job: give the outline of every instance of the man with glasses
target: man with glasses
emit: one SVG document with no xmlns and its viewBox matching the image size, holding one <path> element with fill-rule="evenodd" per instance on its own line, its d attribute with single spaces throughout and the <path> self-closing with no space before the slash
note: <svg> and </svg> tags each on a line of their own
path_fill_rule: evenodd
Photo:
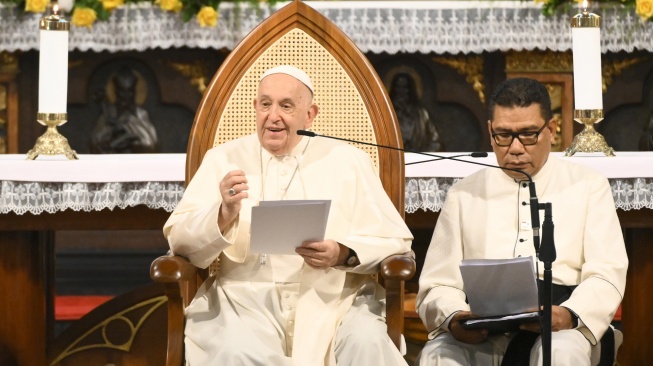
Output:
<svg viewBox="0 0 653 366">
<path fill-rule="evenodd" d="M 518 332 L 493 334 L 486 329 L 469 330 L 462 327 L 460 321 L 476 316 L 470 312 L 459 267 L 463 259 L 492 259 L 536 256 L 530 217 L 528 175 L 535 181 L 539 202 L 552 203 L 557 257 L 553 264 L 552 361 L 553 365 L 591 365 L 601 356 L 597 345 L 607 330 L 624 294 L 628 261 L 610 187 L 606 178 L 589 168 L 549 156 L 557 124 L 551 114 L 550 99 L 545 86 L 531 78 L 508 79 L 498 86 L 490 99 L 488 128 L 498 165 L 507 169 L 486 168 L 466 178 L 452 186 L 438 220 L 420 277 L 417 310 L 429 333 L 429 340 L 418 358 L 418 365 L 538 365 L 542 362 L 539 322 L 523 323 Z M 542 279 L 543 263 L 538 263 L 539 275 Z"/>
</svg>

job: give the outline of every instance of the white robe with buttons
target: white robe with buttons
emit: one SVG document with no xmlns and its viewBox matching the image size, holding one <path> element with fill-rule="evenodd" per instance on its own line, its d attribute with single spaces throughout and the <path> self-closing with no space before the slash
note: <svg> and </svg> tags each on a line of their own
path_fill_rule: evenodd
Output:
<svg viewBox="0 0 653 366">
<path fill-rule="evenodd" d="M 272 322 L 279 328 L 276 335 L 260 335 L 276 341 L 289 357 L 276 363 L 268 359 L 264 364 L 327 365 L 336 364 L 332 341 L 339 323 L 352 304 L 370 305 L 363 298 L 380 305 L 385 294 L 370 275 L 377 272 L 380 261 L 390 255 L 409 251 L 412 235 L 384 191 L 368 155 L 348 144 L 325 139 L 304 137 L 288 156 L 275 157 L 262 148 L 255 134 L 220 145 L 208 151 L 199 169 L 187 188 L 181 201 L 165 225 L 164 231 L 173 253 L 186 257 L 196 266 L 205 268 L 219 256 L 221 269 L 216 278 L 207 280 L 187 310 L 186 341 L 186 359 L 203 365 L 214 357 L 211 344 L 220 339 L 214 332 L 233 324 L 255 326 L 258 321 Z M 334 240 L 356 251 L 361 264 L 351 269 L 314 269 L 305 265 L 302 258 L 297 255 L 267 255 L 263 265 L 259 254 L 249 252 L 249 232 L 252 207 L 262 200 L 274 200 L 321 199 L 331 200 L 325 238 Z M 242 208 L 236 221 L 222 235 L 217 225 L 218 212 L 221 202 L 219 183 L 228 172 L 242 169 L 246 174 L 249 198 L 242 201 Z M 405 364 L 395 348 L 396 364 Z M 292 230 L 294 223 L 288 222 L 281 230 Z"/>
<path fill-rule="evenodd" d="M 561 304 L 578 314 L 581 325 L 579 329 L 591 344 L 596 344 L 608 327 L 623 297 L 628 263 L 624 242 L 610 187 L 606 178 L 592 169 L 550 156 L 541 170 L 534 177 L 539 203 L 552 203 L 552 215 L 554 226 L 554 240 L 557 256 L 552 266 L 553 283 L 568 286 L 578 285 L 569 299 Z M 438 220 L 420 277 L 417 310 L 432 339 L 444 331 L 445 321 L 455 312 L 468 309 L 459 267 L 462 259 L 499 258 L 511 258 L 519 256 L 535 256 L 530 214 L 528 187 L 515 181 L 499 169 L 486 168 L 460 181 L 451 187 Z M 542 279 L 543 262 L 538 267 Z M 543 212 L 539 220 L 543 223 Z"/>
</svg>

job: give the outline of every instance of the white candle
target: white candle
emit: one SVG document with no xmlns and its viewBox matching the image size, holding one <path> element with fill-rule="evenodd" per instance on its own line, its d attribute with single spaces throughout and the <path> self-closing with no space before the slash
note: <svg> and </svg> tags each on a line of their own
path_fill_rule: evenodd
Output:
<svg viewBox="0 0 653 366">
<path fill-rule="evenodd" d="M 600 41 L 600 18 L 598 15 L 585 12 L 576 16 L 572 20 L 573 64 L 574 90 L 575 110 L 586 110 L 603 109 L 602 98 L 601 50 Z"/>
<path fill-rule="evenodd" d="M 68 61 L 68 45 L 69 23 L 55 14 L 41 19 L 40 25 L 39 80 L 38 113 L 66 113 L 67 107 Z"/>
</svg>

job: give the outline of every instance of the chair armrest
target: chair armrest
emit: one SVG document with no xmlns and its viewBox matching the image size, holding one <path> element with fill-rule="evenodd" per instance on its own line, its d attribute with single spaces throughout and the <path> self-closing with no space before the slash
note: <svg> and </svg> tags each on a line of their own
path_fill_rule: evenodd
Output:
<svg viewBox="0 0 653 366">
<path fill-rule="evenodd" d="M 157 258 L 152 263 L 150 269 L 150 276 L 155 282 L 166 283 L 170 283 L 190 280 L 194 278 L 197 272 L 197 268 L 193 265 L 185 258 L 180 256 L 168 254 Z"/>
<path fill-rule="evenodd" d="M 407 253 L 392 255 L 383 260 L 380 265 L 380 271 L 384 279 L 404 281 L 410 280 L 414 275 L 416 271 L 416 264 L 413 251 Z"/>
</svg>

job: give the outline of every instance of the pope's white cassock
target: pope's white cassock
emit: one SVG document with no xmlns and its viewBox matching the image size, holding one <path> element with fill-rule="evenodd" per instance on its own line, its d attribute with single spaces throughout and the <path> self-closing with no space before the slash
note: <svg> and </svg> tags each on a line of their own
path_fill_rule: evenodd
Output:
<svg viewBox="0 0 653 366">
<path fill-rule="evenodd" d="M 550 156 L 542 169 L 533 177 L 540 203 L 551 203 L 555 245 L 557 257 L 552 266 L 553 283 L 566 286 L 577 286 L 569 299 L 560 304 L 576 313 L 579 319 L 578 329 L 591 344 L 596 344 L 608 327 L 623 297 L 628 263 L 624 242 L 610 187 L 606 178 L 589 168 Z M 475 173 L 451 187 L 441 214 L 438 220 L 421 275 L 417 303 L 418 311 L 428 330 L 430 340 L 447 331 L 447 319 L 460 310 L 469 310 L 459 267 L 462 259 L 509 258 L 521 256 L 535 256 L 529 204 L 530 195 L 527 181 L 516 182 L 501 170 L 488 168 Z M 542 279 L 543 264 L 539 263 L 539 275 Z"/>
<path fill-rule="evenodd" d="M 186 311 L 186 358 L 192 365 L 230 364 L 222 355 L 235 349 L 249 350 L 251 365 L 335 365 L 335 356 L 354 362 L 356 356 L 340 352 L 334 345 L 339 325 L 345 316 L 353 324 L 362 317 L 371 316 L 380 327 L 368 330 L 385 332 L 383 290 L 371 276 L 378 271 L 379 264 L 386 256 L 409 252 L 412 236 L 402 218 L 385 193 L 368 154 L 346 143 L 325 139 L 304 137 L 288 156 L 274 156 L 262 148 L 255 134 L 220 145 L 208 151 L 198 171 L 188 186 L 182 199 L 163 228 L 173 253 L 186 257 L 196 266 L 204 268 L 220 257 L 220 269 L 217 276 L 206 281 Z M 249 251 L 251 211 L 261 200 L 290 200 L 312 199 L 331 200 L 325 239 L 332 239 L 356 251 L 361 265 L 348 268 L 315 269 L 307 266 L 299 255 L 261 255 Z M 218 184 L 228 172 L 242 169 L 246 174 L 249 198 L 242 200 L 242 208 L 236 221 L 221 234 L 217 222 L 221 199 Z M 389 365 L 402 365 L 406 363 L 386 335 L 387 343 L 374 351 Z M 288 222 L 278 230 L 292 230 L 294 223 Z M 368 362 L 361 360 L 350 364 L 372 365 Z"/>
</svg>

